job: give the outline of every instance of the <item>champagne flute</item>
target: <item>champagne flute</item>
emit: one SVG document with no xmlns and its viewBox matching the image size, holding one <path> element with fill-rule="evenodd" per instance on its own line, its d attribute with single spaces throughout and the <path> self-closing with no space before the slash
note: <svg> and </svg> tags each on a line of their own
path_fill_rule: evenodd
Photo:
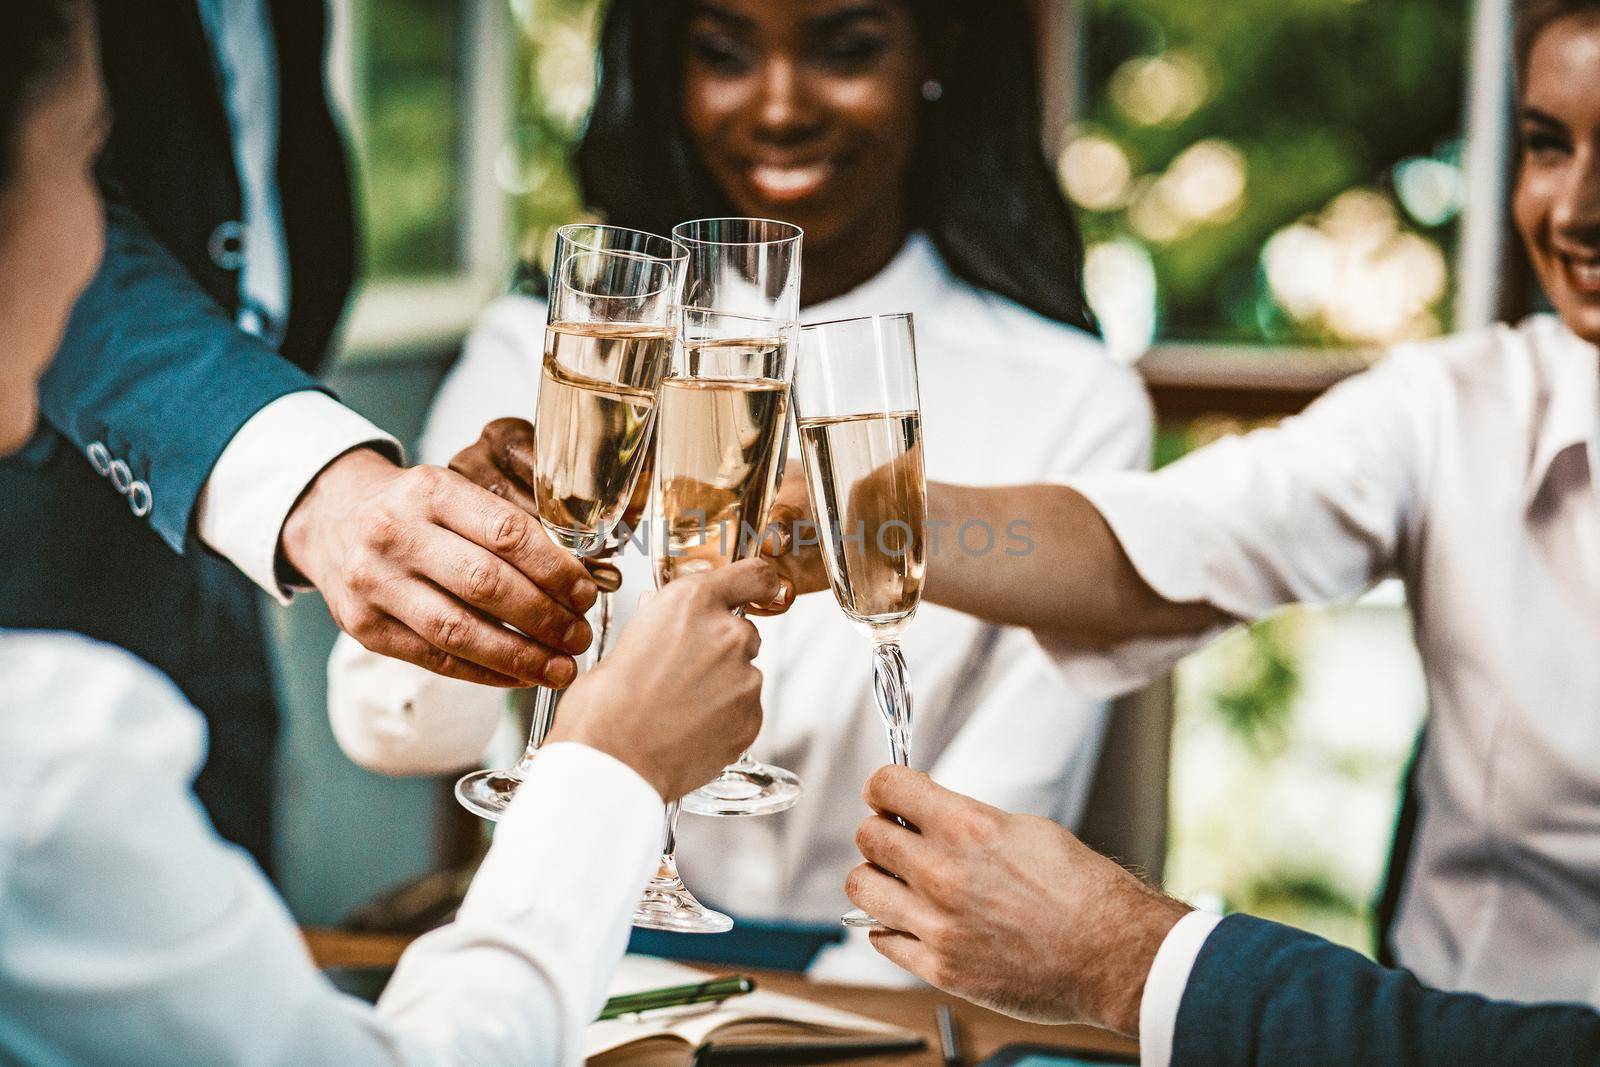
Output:
<svg viewBox="0 0 1600 1067">
<path fill-rule="evenodd" d="M 677 379 L 713 378 L 781 381 L 785 386 L 781 403 L 787 405 L 787 383 L 792 372 L 793 330 L 799 311 L 802 231 L 797 226 L 772 220 L 744 218 L 712 218 L 679 223 L 672 236 L 688 250 L 684 287 L 684 337 L 679 338 L 684 364 L 673 368 Z M 746 751 L 713 781 L 683 798 L 683 810 L 699 815 L 728 816 L 770 814 L 792 807 L 802 794 L 799 780 L 792 772 L 757 761 Z M 692 404 L 688 398 L 698 390 L 680 380 L 683 408 L 702 421 L 703 432 L 725 435 L 732 430 L 735 416 L 704 390 Z M 787 422 L 780 410 L 771 470 L 774 486 L 781 471 L 786 449 Z M 739 518 L 760 529 L 771 494 L 760 499 L 760 509 L 740 508 Z M 781 339 L 785 344 L 762 355 L 739 352 L 740 343 Z M 691 566 L 707 555 L 691 553 L 673 567 Z M 738 523 L 718 527 L 738 545 Z M 676 440 L 689 443 L 695 430 L 685 426 Z M 728 562 L 749 553 L 714 553 Z M 759 358 L 768 361 L 765 371 L 753 362 Z M 658 473 L 657 490 L 665 485 Z M 754 403 L 757 392 L 745 397 Z"/>
<path fill-rule="evenodd" d="M 653 436 L 645 445 L 646 458 L 644 470 L 639 474 L 634 492 L 624 511 L 621 522 L 608 533 L 604 544 L 607 551 L 613 554 L 623 551 L 639 529 L 641 520 L 648 507 L 648 500 L 653 477 L 650 457 L 654 454 Z M 597 665 L 608 651 L 613 623 L 613 594 L 602 588 L 597 592 L 596 627 L 593 648 L 593 660 Z"/>
<path fill-rule="evenodd" d="M 655 235 L 611 226 L 573 224 L 557 230 L 535 433 L 534 493 L 540 524 L 557 545 L 579 557 L 598 549 L 624 512 L 647 460 L 656 407 L 656 389 L 668 364 L 687 251 L 680 244 Z M 510 769 L 470 773 L 459 780 L 455 790 L 459 802 L 485 819 L 498 819 L 511 801 L 553 721 L 557 692 L 541 687 L 534 690 L 532 725 L 525 753 Z"/>
<path fill-rule="evenodd" d="M 909 766 L 913 693 L 898 639 L 916 614 L 925 575 L 926 483 L 922 450 L 913 325 L 911 314 L 886 314 L 804 326 L 800 330 L 800 357 L 792 389 L 807 487 L 831 588 L 841 609 L 872 642 L 874 694 L 887 729 L 892 762 Z M 878 926 L 877 921 L 857 908 L 841 920 L 849 926 Z"/>
<path fill-rule="evenodd" d="M 678 578 L 715 569 L 756 553 L 776 487 L 785 443 L 795 327 L 793 321 L 687 308 L 682 310 L 671 368 L 659 387 L 651 532 L 653 570 L 658 589 Z M 669 807 L 662 860 L 634 916 L 635 926 L 684 932 L 724 932 L 733 925 L 731 918 L 702 906 L 682 882 L 675 861 L 675 829 L 679 804 Z M 799 794 L 798 782 L 787 772 L 751 763 L 765 779 L 767 803 L 792 804 Z"/>
</svg>

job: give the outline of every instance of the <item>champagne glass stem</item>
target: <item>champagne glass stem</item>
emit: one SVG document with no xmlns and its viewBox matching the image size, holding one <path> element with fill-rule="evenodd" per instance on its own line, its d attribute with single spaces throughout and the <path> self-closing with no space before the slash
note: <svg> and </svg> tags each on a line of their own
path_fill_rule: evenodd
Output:
<svg viewBox="0 0 1600 1067">
<path fill-rule="evenodd" d="M 676 833 L 676 826 L 680 810 L 680 805 L 679 801 L 672 801 L 665 809 L 663 855 L 662 853 L 662 864 L 664 868 L 670 867 L 674 878 L 677 874 L 675 861 Z"/>
<path fill-rule="evenodd" d="M 558 691 L 542 687 L 536 687 L 533 692 L 533 706 L 529 739 L 524 752 L 510 772 L 515 777 L 524 778 L 529 772 L 533 758 L 543 743 L 553 724 L 558 696 Z"/>
<path fill-rule="evenodd" d="M 607 649 L 613 617 L 612 593 L 602 589 L 598 593 L 598 625 L 595 640 L 595 659 L 597 663 L 604 658 Z"/>
<path fill-rule="evenodd" d="M 900 766 L 909 766 L 911 728 L 912 724 L 912 693 L 908 670 L 899 644 L 891 639 L 875 642 L 873 650 L 873 677 L 875 697 L 886 727 L 893 762 Z"/>
<path fill-rule="evenodd" d="M 910 672 L 906 668 L 906 657 L 901 652 L 898 641 L 883 640 L 872 643 L 872 691 L 878 702 L 878 710 L 883 716 L 883 724 L 890 734 L 890 757 L 898 766 L 910 766 Z M 868 929 L 883 925 L 859 908 L 846 913 L 842 921 L 847 926 L 863 926 Z M 893 815 L 894 821 L 906 826 L 906 819 Z"/>
<path fill-rule="evenodd" d="M 886 726 L 893 764 L 909 767 L 911 725 L 912 721 L 912 694 L 909 675 L 900 646 L 890 638 L 874 642 L 873 657 L 874 691 L 877 704 Z M 841 918 L 846 927 L 879 928 L 883 924 L 861 909 L 853 909 Z M 898 816 L 892 816 L 899 825 L 909 828 L 905 820 Z"/>
<path fill-rule="evenodd" d="M 690 933 L 722 933 L 732 928 L 734 922 L 728 916 L 704 907 L 686 887 L 677 869 L 675 857 L 676 838 L 675 831 L 680 805 L 676 801 L 669 804 L 665 810 L 663 845 L 658 871 L 645 888 L 642 899 L 634 915 L 634 925 L 645 928 Z"/>
</svg>

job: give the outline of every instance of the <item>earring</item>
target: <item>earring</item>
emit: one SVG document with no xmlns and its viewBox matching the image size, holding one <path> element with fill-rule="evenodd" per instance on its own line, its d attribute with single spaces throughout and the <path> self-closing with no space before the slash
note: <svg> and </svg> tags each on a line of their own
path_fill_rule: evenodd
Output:
<svg viewBox="0 0 1600 1067">
<path fill-rule="evenodd" d="M 943 88 L 940 80 L 930 78 L 921 85 L 921 94 L 924 100 L 930 103 L 939 101 L 943 94 Z"/>
</svg>

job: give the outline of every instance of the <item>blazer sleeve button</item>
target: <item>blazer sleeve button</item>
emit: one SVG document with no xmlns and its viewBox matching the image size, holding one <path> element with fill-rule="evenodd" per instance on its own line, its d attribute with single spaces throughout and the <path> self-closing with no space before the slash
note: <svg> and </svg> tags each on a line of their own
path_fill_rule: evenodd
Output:
<svg viewBox="0 0 1600 1067">
<path fill-rule="evenodd" d="M 86 450 L 87 457 L 96 473 L 104 477 L 109 473 L 111 462 L 111 457 L 107 448 L 104 443 L 97 441 L 90 444 Z"/>
<path fill-rule="evenodd" d="M 247 230 L 243 223 L 236 220 L 229 220 L 218 225 L 212 233 L 208 242 L 208 251 L 214 264 L 221 269 L 231 271 L 241 270 L 244 265 L 247 239 Z"/>
<path fill-rule="evenodd" d="M 113 485 L 119 493 L 128 494 L 133 479 L 130 468 L 123 460 L 113 460 L 110 466 L 110 477 Z"/>
<path fill-rule="evenodd" d="M 128 492 L 128 497 L 131 510 L 136 517 L 142 518 L 149 514 L 153 505 L 153 498 L 148 484 L 141 480 L 134 480 L 130 486 Z"/>
</svg>

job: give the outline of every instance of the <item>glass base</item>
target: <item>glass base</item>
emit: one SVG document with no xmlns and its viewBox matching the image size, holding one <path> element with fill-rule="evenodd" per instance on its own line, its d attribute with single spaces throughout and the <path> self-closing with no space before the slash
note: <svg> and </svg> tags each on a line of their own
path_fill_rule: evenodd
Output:
<svg viewBox="0 0 1600 1067">
<path fill-rule="evenodd" d="M 711 934 L 728 932 L 734 925 L 733 920 L 727 915 L 705 907 L 691 893 L 678 875 L 674 863 L 664 861 L 657 874 L 646 887 L 642 898 L 633 916 L 633 925 L 640 928 L 682 933 L 700 933 Z"/>
<path fill-rule="evenodd" d="M 843 926 L 854 928 L 884 928 L 881 922 L 861 909 L 853 909 L 842 916 L 840 921 Z"/>
<path fill-rule="evenodd" d="M 471 812 L 490 821 L 497 821 L 502 817 L 522 782 L 520 777 L 501 771 L 482 770 L 465 775 L 456 783 L 454 792 L 458 801 Z"/>
<path fill-rule="evenodd" d="M 800 800 L 802 790 L 798 777 L 789 771 L 750 760 L 746 760 L 728 767 L 713 781 L 684 797 L 681 803 L 683 811 L 702 816 L 727 817 L 774 814 L 792 807 Z"/>
</svg>

